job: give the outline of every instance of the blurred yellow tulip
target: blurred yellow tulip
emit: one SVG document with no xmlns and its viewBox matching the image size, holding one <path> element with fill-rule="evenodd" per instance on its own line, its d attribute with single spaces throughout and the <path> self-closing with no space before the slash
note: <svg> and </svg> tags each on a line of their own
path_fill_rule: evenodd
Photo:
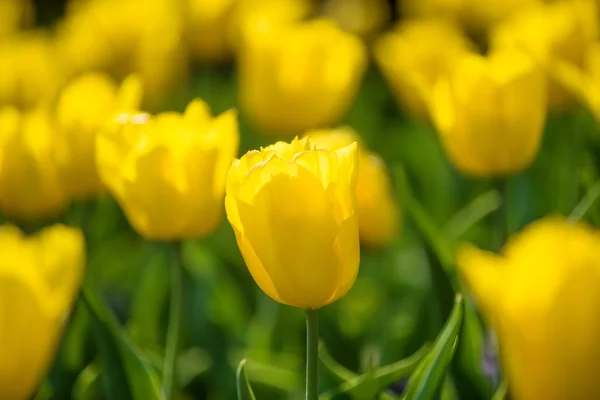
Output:
<svg viewBox="0 0 600 400">
<path fill-rule="evenodd" d="M 0 363 L 0 387 L 2 387 L 0 398 L 10 400 L 31 399 L 49 368 L 58 346 L 65 320 L 68 315 L 82 279 L 85 261 L 84 238 L 80 231 L 61 225 L 55 225 L 45 229 L 34 236 L 27 237 L 15 227 L 10 225 L 2 225 L 0 229 L 0 301 L 3 310 L 0 316 L 0 349 L 2 356 Z"/>
<path fill-rule="evenodd" d="M 244 26 L 243 43 L 239 52 L 239 93 L 241 106 L 251 120 L 265 132 L 292 135 L 308 129 L 326 127 L 342 118 L 350 106 L 366 66 L 366 49 L 358 38 L 342 31 L 327 19 L 308 22 L 289 26 L 262 24 Z"/>
<path fill-rule="evenodd" d="M 280 142 L 257 151 L 250 151 L 239 160 L 235 160 L 228 174 L 225 203 L 228 219 L 234 230 L 238 245 L 248 268 L 255 281 L 265 293 L 278 302 L 305 309 L 315 309 L 325 306 L 346 294 L 356 280 L 360 258 L 358 223 L 355 194 L 357 171 L 357 147 L 355 143 L 334 151 L 319 149 L 308 138 L 300 139 L 295 138 L 291 144 Z"/>
<path fill-rule="evenodd" d="M 479 32 L 483 31 L 484 33 L 493 28 L 503 21 L 511 17 L 522 10 L 534 4 L 542 3 L 543 0 L 463 0 L 460 13 L 462 19 L 467 26 Z"/>
<path fill-rule="evenodd" d="M 37 31 L 31 31 L 16 35 L 0 43 L 0 105 L 14 105 L 20 108 L 31 108 L 47 100 L 55 94 L 61 82 L 61 74 L 57 64 L 56 52 L 52 40 L 45 32 Z"/>
<path fill-rule="evenodd" d="M 202 62 L 212 62 L 221 61 L 230 55 L 229 28 L 229 22 L 234 11 L 235 0 L 188 0 L 186 6 L 185 12 L 186 22 L 186 34 L 192 55 L 198 60 Z"/>
<path fill-rule="evenodd" d="M 600 232 L 584 223 L 566 221 L 563 217 L 551 217 L 535 222 L 511 239 L 499 255 L 468 246 L 461 248 L 457 255 L 457 266 L 489 323 L 497 333 L 503 367 L 510 389 L 511 398 L 518 400 L 534 400 L 593 399 L 600 398 L 599 371 L 592 367 L 600 357 L 600 325 L 598 319 L 600 309 Z"/>
<path fill-rule="evenodd" d="M 69 14 L 59 23 L 57 31 L 57 45 L 64 63 L 64 68 L 72 75 L 91 70 L 105 71 L 120 78 L 136 73 L 144 83 L 145 94 L 144 98 L 151 106 L 155 106 L 172 90 L 184 82 L 186 76 L 187 54 L 184 47 L 182 7 L 174 5 L 173 0 L 156 0 L 152 1 L 138 0 L 96 0 L 82 3 L 70 8 Z"/>
<path fill-rule="evenodd" d="M 440 79 L 434 90 L 431 112 L 449 159 L 457 169 L 466 174 L 479 177 L 488 177 L 515 173 L 527 168 L 536 156 L 541 140 L 547 111 L 546 84 L 543 73 L 527 54 L 516 49 L 506 48 L 490 54 L 488 58 L 474 54 L 465 55 L 455 66 L 448 78 Z"/>
<path fill-rule="evenodd" d="M 188 105 L 184 115 L 172 112 L 161 113 L 154 117 L 147 114 L 121 114 L 111 127 L 98 133 L 96 145 L 96 160 L 99 174 L 103 182 L 120 204 L 133 227 L 145 238 L 163 241 L 205 236 L 211 233 L 221 221 L 226 177 L 232 158 L 236 156 L 239 142 L 236 112 L 232 110 L 213 118 L 207 105 L 198 99 Z"/>
<path fill-rule="evenodd" d="M 387 0 L 326 0 L 322 6 L 322 15 L 335 21 L 341 28 L 346 31 L 367 39 L 371 38 L 382 30 L 390 21 L 390 6 Z"/>
<path fill-rule="evenodd" d="M 306 136 L 320 147 L 332 150 L 338 150 L 355 142 L 359 143 L 358 152 L 358 173 L 356 189 L 359 223 L 359 231 L 361 243 L 369 247 L 380 247 L 389 244 L 398 234 L 400 222 L 399 208 L 393 193 L 386 165 L 379 155 L 369 151 L 361 145 L 358 135 L 350 127 L 343 127 L 333 130 L 316 130 L 307 132 Z"/>
<path fill-rule="evenodd" d="M 457 57 L 463 53 L 475 48 L 456 26 L 449 21 L 438 19 L 421 20 L 409 21 L 402 23 L 393 31 L 381 36 L 374 45 L 374 55 L 398 102 L 412 114 L 421 118 L 428 118 L 428 107 L 432 89 L 438 78 L 448 73 L 450 68 Z"/>
<path fill-rule="evenodd" d="M 525 9 L 499 26 L 492 38 L 492 48 L 496 48 L 508 46 L 518 46 L 528 51 L 540 65 L 544 67 L 550 76 L 557 63 L 568 63 L 582 69 L 587 48 L 598 38 L 597 6 L 592 0 L 571 0 L 544 4 L 540 4 Z M 574 95 L 555 79 L 550 79 L 548 90 L 549 104 L 551 108 L 561 110 L 574 104 Z"/>
<path fill-rule="evenodd" d="M 413 19 L 433 17 L 439 17 L 448 19 L 457 22 L 459 18 L 461 9 L 465 0 L 396 0 L 397 8 L 398 11 L 401 16 L 409 19 Z"/>
<path fill-rule="evenodd" d="M 133 76 L 124 81 L 120 88 L 106 75 L 99 73 L 87 73 L 74 80 L 61 92 L 58 100 L 56 113 L 58 130 L 65 145 L 65 150 L 61 164 L 61 169 L 66 188 L 75 199 L 84 199 L 101 193 L 104 188 L 98 175 L 95 161 L 96 135 L 111 119 L 116 113 L 138 110 L 141 102 L 141 82 Z"/>
<path fill-rule="evenodd" d="M 12 107 L 0 108 L 0 211 L 6 215 L 22 221 L 31 222 L 57 217 L 67 206 L 67 197 L 60 178 L 59 165 L 58 160 L 61 152 L 60 141 L 56 141 L 56 131 L 53 120 L 48 109 L 39 108 L 23 113 Z"/>
<path fill-rule="evenodd" d="M 28 26 L 33 22 L 35 11 L 33 5 L 30 0 L 0 0 L 0 40 L 2 40 L 17 32 L 22 28 Z"/>
</svg>

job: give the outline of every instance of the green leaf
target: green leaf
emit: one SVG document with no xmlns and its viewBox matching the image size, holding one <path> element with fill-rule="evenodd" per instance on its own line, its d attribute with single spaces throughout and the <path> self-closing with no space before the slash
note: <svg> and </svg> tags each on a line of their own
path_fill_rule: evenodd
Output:
<svg viewBox="0 0 600 400">
<path fill-rule="evenodd" d="M 319 399 L 323 400 L 332 399 L 343 394 L 355 399 L 371 399 L 376 397 L 380 393 L 394 383 L 411 374 L 419 364 L 428 351 L 428 344 L 424 346 L 408 358 L 398 361 L 394 363 L 371 370 L 361 375 L 357 375 L 348 370 L 343 371 L 341 366 L 334 368 L 338 373 L 349 378 L 343 382 L 337 387 L 321 395 Z M 335 361 L 329 359 L 327 364 L 330 368 Z M 353 374 L 352 378 L 349 374 Z"/>
<path fill-rule="evenodd" d="M 93 363 L 87 366 L 79 375 L 73 387 L 72 396 L 74 400 L 93 400 L 97 398 L 101 390 L 100 385 L 101 385 L 101 381 L 97 365 Z"/>
<path fill-rule="evenodd" d="M 236 379 L 237 381 L 237 396 L 238 400 L 256 400 L 254 393 L 248 379 L 245 368 L 245 364 L 247 363 L 247 359 L 242 359 L 237 369 Z"/>
<path fill-rule="evenodd" d="M 597 200 L 600 196 L 600 181 L 598 181 L 590 188 L 584 197 L 577 205 L 570 214 L 569 219 L 575 221 L 582 219 L 587 213 Z"/>
<path fill-rule="evenodd" d="M 98 347 L 100 360 L 102 364 L 101 374 L 107 398 L 113 399 L 150 400 L 161 399 L 159 388 L 158 378 L 148 362 L 144 359 L 120 326 L 111 311 L 105 306 L 103 302 L 91 289 L 84 285 L 82 289 L 82 299 L 90 312 L 94 338 Z"/>
<path fill-rule="evenodd" d="M 454 266 L 454 251 L 453 247 L 433 221 L 425 209 L 414 196 L 404 169 L 400 166 L 396 166 L 393 170 L 401 203 L 414 222 L 417 228 L 433 251 L 444 269 L 452 286 L 456 292 L 461 292 L 460 287 Z"/>
<path fill-rule="evenodd" d="M 508 388 L 507 381 L 503 380 L 494 394 L 492 398 L 492 400 L 504 400 L 506 397 L 508 392 Z"/>
<path fill-rule="evenodd" d="M 339 383 L 349 381 L 357 377 L 358 375 L 344 367 L 331 357 L 326 348 L 322 340 L 319 347 L 319 354 L 320 366 L 332 377 Z"/>
<path fill-rule="evenodd" d="M 500 207 L 501 199 L 498 190 L 492 189 L 478 196 L 462 209 L 457 212 L 444 227 L 443 232 L 450 238 L 454 240 L 458 240 L 471 228 Z"/>
<path fill-rule="evenodd" d="M 455 351 L 459 333 L 462 325 L 464 311 L 464 307 L 462 295 L 456 295 L 454 306 L 449 318 L 436 340 L 432 349 L 419 365 L 407 384 L 404 400 L 433 400 L 443 383 L 446 376 L 446 372 L 452 360 Z"/>
</svg>

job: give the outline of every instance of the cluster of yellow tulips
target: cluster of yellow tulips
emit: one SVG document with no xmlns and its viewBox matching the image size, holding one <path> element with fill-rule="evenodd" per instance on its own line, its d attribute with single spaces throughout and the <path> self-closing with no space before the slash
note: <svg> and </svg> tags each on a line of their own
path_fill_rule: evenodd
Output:
<svg viewBox="0 0 600 400">
<path fill-rule="evenodd" d="M 277 302 L 307 310 L 307 400 L 319 398 L 316 311 L 348 294 L 359 274 L 362 247 L 376 252 L 398 240 L 403 218 L 387 164 L 346 120 L 372 58 L 400 109 L 410 118 L 434 127 L 446 157 L 458 172 L 469 179 L 502 180 L 527 170 L 538 156 L 550 115 L 566 115 L 583 105 L 600 121 L 600 50 L 597 3 L 592 0 L 401 0 L 394 2 L 379 0 L 68 0 L 64 16 L 50 28 L 33 28 L 36 9 L 26 0 L 0 0 L 0 215 L 10 223 L 0 226 L 0 400 L 30 399 L 43 382 L 59 347 L 61 336 L 84 279 L 86 249 L 85 229 L 58 223 L 70 206 L 109 196 L 117 202 L 132 228 L 146 241 L 174 243 L 211 236 L 227 216 L 248 271 L 261 290 Z M 499 254 L 470 245 L 458 246 L 446 272 L 456 294 L 470 294 L 498 339 L 502 376 L 512 399 L 600 399 L 600 374 L 593 368 L 600 358 L 600 231 L 586 222 L 547 215 L 509 238 Z M 238 108 L 214 114 L 207 102 L 194 97 L 181 112 L 163 110 L 168 97 L 189 85 L 194 68 L 224 64 L 235 60 Z M 181 324 L 181 277 L 175 273 L 166 352 L 162 388 L 157 398 L 171 398 L 178 345 L 176 336 Z M 410 381 L 406 399 L 430 399 L 417 386 L 440 388 L 425 371 L 441 367 L 435 356 L 441 336 Z M 239 114 L 271 144 L 238 157 L 241 138 Z M 393 8 L 403 17 L 392 27 Z M 570 132 L 564 132 L 563 146 L 571 146 Z"/>
</svg>

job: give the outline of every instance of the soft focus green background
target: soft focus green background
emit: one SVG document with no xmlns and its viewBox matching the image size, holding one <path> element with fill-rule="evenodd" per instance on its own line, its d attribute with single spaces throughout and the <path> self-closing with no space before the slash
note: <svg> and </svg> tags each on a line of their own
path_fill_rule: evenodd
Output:
<svg viewBox="0 0 600 400">
<path fill-rule="evenodd" d="M 320 334 L 330 354 L 341 364 L 356 373 L 410 356 L 426 342 L 434 340 L 451 310 L 454 296 L 440 264 L 436 238 L 453 245 L 462 240 L 473 241 L 483 248 L 495 248 L 496 217 L 501 189 L 509 199 L 503 208 L 508 215 L 505 233 L 514 232 L 536 218 L 553 213 L 568 215 L 596 181 L 600 158 L 600 136 L 591 115 L 581 110 L 548 119 L 542 150 L 530 170 L 510 178 L 504 186 L 494 181 L 465 179 L 450 166 L 431 125 L 411 119 L 400 110 L 376 68 L 372 65 L 362 82 L 358 96 L 344 122 L 360 132 L 367 145 L 386 159 L 397 187 L 404 216 L 402 234 L 389 248 L 376 251 L 363 250 L 358 280 L 347 296 L 320 311 Z M 260 291 L 250 277 L 237 248 L 231 227 L 225 220 L 217 232 L 206 240 L 185 242 L 183 252 L 186 274 L 186 297 L 183 350 L 178 362 L 185 399 L 231 399 L 236 397 L 235 372 L 240 359 L 248 357 L 247 372 L 259 399 L 303 398 L 304 375 L 304 311 L 277 304 Z M 107 196 L 89 204 L 72 206 L 65 221 L 84 226 L 89 243 L 88 282 L 101 294 L 142 350 L 160 366 L 163 355 L 168 313 L 170 267 L 175 259 L 168 245 L 145 242 L 131 229 L 115 201 Z M 78 303 L 64 336 L 61 348 L 47 384 L 53 399 L 68 399 L 75 384 L 75 394 L 82 399 L 103 399 L 102 391 L 93 385 L 99 367 L 88 312 Z M 182 111 L 191 98 L 202 97 L 217 114 L 236 106 L 236 79 L 233 65 L 195 70 L 186 91 L 173 94 L 161 109 Z M 454 399 L 453 386 L 465 400 L 481 398 L 486 391 L 476 389 L 472 379 L 464 379 L 472 369 L 460 367 L 461 351 L 466 351 L 489 374 L 488 381 L 497 383 L 497 369 L 492 353 L 487 361 L 477 352 L 478 346 L 492 347 L 475 335 L 461 346 L 444 397 Z M 253 131 L 240 110 L 241 142 L 240 154 L 275 140 Z M 38 21 L 49 23 L 61 15 L 62 2 L 38 1 Z M 594 206 L 586 217 L 600 224 L 600 209 Z M 335 384 L 324 371 L 321 383 L 323 392 Z M 397 184 L 405 171 L 411 190 Z"/>
</svg>

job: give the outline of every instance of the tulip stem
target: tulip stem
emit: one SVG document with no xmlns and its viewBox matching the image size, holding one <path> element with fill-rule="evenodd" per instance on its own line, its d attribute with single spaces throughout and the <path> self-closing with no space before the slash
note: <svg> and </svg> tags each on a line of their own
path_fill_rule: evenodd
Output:
<svg viewBox="0 0 600 400">
<path fill-rule="evenodd" d="M 166 400 L 170 400 L 172 397 L 173 388 L 176 375 L 176 362 L 181 333 L 182 323 L 182 307 L 184 295 L 183 288 L 183 265 L 181 247 L 181 243 L 177 242 L 174 246 L 175 261 L 171 267 L 171 300 L 169 314 L 169 321 L 164 362 L 162 391 Z"/>
<path fill-rule="evenodd" d="M 316 309 L 306 309 L 307 345 L 306 376 L 306 400 L 318 400 L 319 395 L 318 384 L 318 318 Z"/>
<path fill-rule="evenodd" d="M 492 247 L 494 251 L 500 251 L 506 238 L 508 231 L 508 204 L 509 200 L 508 195 L 508 178 L 503 177 L 498 179 L 496 182 L 496 187 L 500 197 L 500 204 L 495 216 Z"/>
</svg>

